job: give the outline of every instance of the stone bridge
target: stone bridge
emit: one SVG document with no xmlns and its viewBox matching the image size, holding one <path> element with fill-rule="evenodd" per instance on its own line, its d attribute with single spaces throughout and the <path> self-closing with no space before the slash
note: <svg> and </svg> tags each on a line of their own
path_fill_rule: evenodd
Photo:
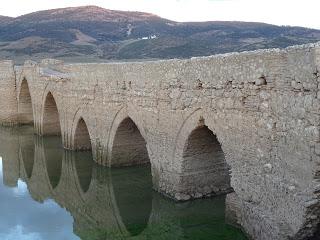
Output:
<svg viewBox="0 0 320 240">
<path fill-rule="evenodd" d="M 3 125 L 34 124 L 34 132 L 39 135 L 61 135 L 63 147 L 70 150 L 86 150 L 91 149 L 96 162 L 111 167 L 150 163 L 154 189 L 178 200 L 185 200 L 234 191 L 239 201 L 241 223 L 249 235 L 256 239 L 303 239 L 312 235 L 319 226 L 320 214 L 320 44 L 291 47 L 283 50 L 276 49 L 220 55 L 182 60 L 173 60 L 149 62 L 90 64 L 68 64 L 55 60 L 43 60 L 40 64 L 28 61 L 21 67 L 14 66 L 11 61 L 0 62 L 0 78 L 2 85 L 0 92 L 0 119 Z"/>
</svg>

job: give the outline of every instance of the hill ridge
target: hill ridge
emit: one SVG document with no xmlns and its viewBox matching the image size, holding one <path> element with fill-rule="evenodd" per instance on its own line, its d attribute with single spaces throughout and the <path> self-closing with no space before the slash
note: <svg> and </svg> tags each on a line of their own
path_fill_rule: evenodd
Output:
<svg viewBox="0 0 320 240">
<path fill-rule="evenodd" d="M 290 46 L 320 41 L 320 30 L 298 27 L 278 26 L 264 23 L 233 21 L 187 22 L 177 22 L 162 18 L 153 14 L 134 11 L 121 11 L 106 9 L 92 5 L 86 6 L 45 10 L 27 14 L 14 18 L 0 17 L 0 59 L 13 59 L 17 61 L 23 61 L 27 59 L 56 58 L 68 61 L 101 61 L 118 60 L 187 58 L 191 57 L 212 55 L 222 53 L 243 51 L 270 48 L 284 48 Z"/>
</svg>

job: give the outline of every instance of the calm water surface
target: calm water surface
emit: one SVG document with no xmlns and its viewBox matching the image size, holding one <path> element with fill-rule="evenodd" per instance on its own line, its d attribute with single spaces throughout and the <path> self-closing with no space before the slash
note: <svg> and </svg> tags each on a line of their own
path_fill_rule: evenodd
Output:
<svg viewBox="0 0 320 240">
<path fill-rule="evenodd" d="M 61 139 L 57 137 L 51 137 L 41 138 L 33 135 L 30 128 L 23 127 L 18 129 L 0 128 L 0 165 L 0 202 L 0 239 L 17 240 L 57 240 L 90 239 L 94 240 L 107 239 L 180 239 L 241 240 L 246 238 L 240 229 L 230 224 L 227 216 L 225 196 L 182 203 L 176 203 L 152 191 L 151 172 L 149 166 L 112 169 L 104 168 L 93 163 L 91 153 L 87 152 L 74 153 L 62 150 Z"/>
</svg>

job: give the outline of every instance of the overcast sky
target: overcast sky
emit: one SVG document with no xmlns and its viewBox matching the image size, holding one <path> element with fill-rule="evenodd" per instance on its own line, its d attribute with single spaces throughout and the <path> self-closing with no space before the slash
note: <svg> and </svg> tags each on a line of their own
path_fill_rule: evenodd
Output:
<svg viewBox="0 0 320 240">
<path fill-rule="evenodd" d="M 64 7 L 88 5 L 95 5 L 110 9 L 121 10 L 129 10 L 150 12 L 169 19 L 179 21 L 195 21 L 226 20 L 251 21 L 270 23 L 280 25 L 288 25 L 301 26 L 320 29 L 320 0 L 227 0 L 8 0 L 1 4 L 0 15 L 12 16 L 16 16 L 40 10 Z"/>
</svg>

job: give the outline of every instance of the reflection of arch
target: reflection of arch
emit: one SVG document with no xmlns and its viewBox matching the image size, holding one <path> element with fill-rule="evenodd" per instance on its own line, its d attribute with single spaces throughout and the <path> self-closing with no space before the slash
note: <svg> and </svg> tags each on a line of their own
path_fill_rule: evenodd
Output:
<svg viewBox="0 0 320 240">
<path fill-rule="evenodd" d="M 118 113 L 113 121 L 109 136 L 107 149 L 108 157 L 107 155 L 108 164 L 111 166 L 127 166 L 131 165 L 142 164 L 150 162 L 148 154 L 146 139 L 146 134 L 144 130 L 139 123 L 137 119 L 132 116 L 128 114 L 125 108 L 122 108 Z"/>
<path fill-rule="evenodd" d="M 74 140 L 74 149 L 77 150 L 91 150 L 91 139 L 86 122 L 84 120 L 81 116 L 77 122 L 77 124 L 74 133 L 73 142 Z"/>
<path fill-rule="evenodd" d="M 67 209 L 75 219 L 75 228 L 78 227 L 86 231 L 86 227 L 96 230 L 106 230 L 106 232 L 115 238 L 121 236 L 140 235 L 147 227 L 151 210 L 152 198 L 152 185 L 150 171 L 150 166 L 137 167 L 120 169 L 112 174 L 108 168 L 104 168 L 95 164 L 92 159 L 89 152 L 79 152 L 65 151 L 61 148 L 61 139 L 55 136 L 45 137 L 35 136 L 35 160 L 31 178 L 26 180 L 31 196 L 37 201 L 41 202 L 48 198 L 52 198 L 60 205 Z M 58 163 L 56 156 L 60 156 L 60 151 L 63 152 L 63 156 L 61 166 L 61 174 L 59 168 L 56 175 L 49 169 L 51 164 Z M 33 141 L 26 139 L 21 142 L 20 147 L 24 148 Z M 127 181 L 123 182 L 123 174 L 127 176 Z M 125 197 L 131 194 L 134 194 L 129 198 Z M 57 179 L 52 179 L 56 176 L 60 177 Z M 52 169 L 58 169 L 55 165 Z M 81 222 L 87 224 L 81 226 Z M 134 213 L 132 217 L 129 213 Z"/>
<path fill-rule="evenodd" d="M 92 174 L 94 162 L 92 157 L 92 153 L 90 152 L 85 152 L 77 153 L 79 152 L 74 152 L 73 165 L 75 169 L 74 168 L 76 177 L 77 175 L 78 182 L 82 192 L 85 193 L 89 190 L 92 180 Z"/>
<path fill-rule="evenodd" d="M 52 136 L 48 137 L 46 137 L 41 140 L 43 140 L 44 154 L 45 159 L 46 169 L 48 176 L 52 189 L 55 189 L 56 187 L 59 183 L 61 177 L 62 169 L 62 162 L 63 154 L 62 141 L 60 137 Z"/>
<path fill-rule="evenodd" d="M 176 142 L 176 146 L 173 160 L 178 163 L 179 183 L 177 187 L 178 192 L 193 198 L 216 194 L 229 192 L 231 190 L 230 183 L 229 168 L 226 162 L 222 148 L 218 139 L 213 130 L 215 129 L 206 125 L 204 115 L 200 109 L 191 114 L 183 124 L 179 132 Z"/>
<path fill-rule="evenodd" d="M 78 172 L 79 168 L 76 165 L 77 157 L 78 153 L 71 151 L 63 151 L 62 169 L 61 171 L 60 180 L 57 186 L 53 189 L 54 195 L 54 199 L 65 207 L 70 210 L 78 209 L 85 206 L 85 199 L 86 195 L 90 188 L 91 183 L 91 176 L 92 166 L 85 170 L 84 172 L 85 168 Z M 90 177 L 88 180 L 88 186 L 83 184 L 83 180 L 81 174 L 84 173 Z M 85 152 L 81 154 L 88 154 L 91 152 Z M 87 165 L 84 166 L 81 164 L 82 167 L 86 167 Z M 92 161 L 92 158 L 89 159 Z"/>
<path fill-rule="evenodd" d="M 152 197 L 153 193 L 152 188 L 152 180 L 150 166 L 135 166 L 137 167 L 123 168 L 115 168 L 110 171 L 110 190 L 113 202 L 113 207 L 116 211 L 116 216 L 118 216 L 118 222 L 122 224 L 123 232 L 130 236 L 135 236 L 139 235 L 147 228 L 152 208 Z M 127 175 L 127 179 L 123 177 Z"/>
<path fill-rule="evenodd" d="M 61 130 L 60 123 L 59 114 L 56 102 L 54 97 L 51 92 L 48 92 L 45 99 L 43 107 L 43 117 L 42 115 L 43 132 L 42 130 L 43 135 L 61 135 Z"/>
<path fill-rule="evenodd" d="M 23 169 L 26 177 L 28 178 L 26 179 L 30 179 L 32 175 L 34 165 L 35 149 L 33 135 L 31 135 L 31 137 L 26 138 L 28 139 L 22 139 L 24 140 L 22 144 L 20 141 L 19 156 L 19 158 L 22 159 L 21 164 L 23 165 Z"/>
<path fill-rule="evenodd" d="M 26 79 L 24 78 L 22 81 L 18 98 L 18 103 L 19 123 L 22 124 L 32 124 L 34 120 L 33 119 L 33 113 L 32 100 L 30 92 L 28 83 Z"/>
<path fill-rule="evenodd" d="M 28 188 L 31 195 L 33 199 L 34 199 L 41 202 L 45 200 L 45 199 L 52 198 L 53 191 L 48 174 L 47 167 L 46 156 L 44 148 L 44 142 L 42 138 L 36 135 L 35 134 L 34 140 L 34 144 L 35 148 L 34 153 L 34 161 L 32 173 L 31 178 L 27 179 Z"/>
</svg>

